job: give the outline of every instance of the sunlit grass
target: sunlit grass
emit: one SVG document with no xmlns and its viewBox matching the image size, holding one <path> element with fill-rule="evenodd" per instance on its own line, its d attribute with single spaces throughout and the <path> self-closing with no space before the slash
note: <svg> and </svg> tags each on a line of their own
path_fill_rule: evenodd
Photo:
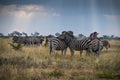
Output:
<svg viewBox="0 0 120 80">
<path fill-rule="evenodd" d="M 49 49 L 48 47 L 40 46 L 25 46 L 19 51 L 14 50 L 8 43 L 12 41 L 9 39 L 0 39 L 0 80 L 101 80 L 101 78 L 104 79 L 120 79 L 120 77 L 117 77 L 120 75 L 119 71 L 120 72 L 120 50 L 119 51 L 120 45 L 120 41 L 116 40 L 110 40 L 111 48 L 107 51 L 104 49 L 101 53 L 100 57 L 92 56 L 86 56 L 85 50 L 82 55 L 81 57 L 79 51 L 75 51 L 75 53 L 73 57 L 70 56 L 70 52 L 68 48 L 66 56 L 61 55 L 61 51 L 56 51 L 51 57 L 49 54 Z"/>
</svg>

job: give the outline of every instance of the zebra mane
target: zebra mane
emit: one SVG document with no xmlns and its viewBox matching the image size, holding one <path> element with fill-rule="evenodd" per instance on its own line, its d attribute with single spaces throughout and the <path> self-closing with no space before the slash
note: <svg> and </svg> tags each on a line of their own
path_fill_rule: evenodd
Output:
<svg viewBox="0 0 120 80">
<path fill-rule="evenodd" d="M 66 34 L 73 38 L 75 38 L 73 34 L 69 32 L 66 32 Z"/>
</svg>

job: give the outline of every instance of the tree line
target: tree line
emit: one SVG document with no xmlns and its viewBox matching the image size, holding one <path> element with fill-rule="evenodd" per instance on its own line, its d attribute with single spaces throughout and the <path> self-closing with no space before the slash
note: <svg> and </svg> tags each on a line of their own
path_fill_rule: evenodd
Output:
<svg viewBox="0 0 120 80">
<path fill-rule="evenodd" d="M 31 33 L 31 35 L 29 35 L 25 32 L 14 31 L 10 33 L 7 34 L 9 35 L 5 35 L 2 33 L 0 33 L 0 37 L 1 37 L 5 38 L 6 36 L 6 38 L 16 36 L 44 36 L 39 34 L 41 33 L 37 32 Z M 120 37 L 113 35 L 103 35 L 103 36 L 99 38 L 103 39 L 107 39 L 111 40 L 112 39 L 116 39 L 120 40 Z M 56 34 L 51 34 L 45 36 L 53 37 L 57 37 L 61 34 L 58 32 L 54 33 Z M 85 34 L 79 33 L 81 34 L 76 35 L 76 38 L 86 38 L 88 36 L 83 35 Z"/>
</svg>

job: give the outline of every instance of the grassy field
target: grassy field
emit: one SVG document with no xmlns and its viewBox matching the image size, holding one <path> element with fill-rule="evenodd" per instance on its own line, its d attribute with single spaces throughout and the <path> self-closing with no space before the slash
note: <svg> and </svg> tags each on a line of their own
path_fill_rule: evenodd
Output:
<svg viewBox="0 0 120 80">
<path fill-rule="evenodd" d="M 120 80 L 120 41 L 118 40 L 112 40 L 110 41 L 111 47 L 107 52 L 104 48 L 104 50 L 102 50 L 101 54 L 99 57 L 93 56 L 86 56 L 85 53 L 85 51 L 81 57 L 79 54 L 80 53 L 76 51 L 74 56 L 72 57 L 70 57 L 70 52 L 68 48 L 67 52 L 67 55 L 62 57 L 61 52 L 57 51 L 51 57 L 49 54 L 49 49 L 48 47 L 40 46 L 32 46 L 26 47 L 28 46 L 23 46 L 22 49 L 18 50 L 14 50 L 8 43 L 12 42 L 11 41 L 11 39 L 1 39 L 0 37 L 0 80 Z"/>
</svg>

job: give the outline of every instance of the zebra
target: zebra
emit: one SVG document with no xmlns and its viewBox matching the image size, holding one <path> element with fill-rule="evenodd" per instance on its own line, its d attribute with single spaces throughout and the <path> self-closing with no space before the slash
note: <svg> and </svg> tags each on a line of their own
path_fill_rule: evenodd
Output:
<svg viewBox="0 0 120 80">
<path fill-rule="evenodd" d="M 49 38 L 48 41 L 48 45 L 50 49 L 49 54 L 50 52 L 50 56 L 53 52 L 54 53 L 55 50 L 59 51 L 60 49 L 62 52 L 62 56 L 64 52 L 64 55 L 66 55 L 67 46 L 63 40 L 59 39 L 59 37 L 54 37 L 56 38 Z"/>
<path fill-rule="evenodd" d="M 100 39 L 96 36 L 100 33 L 94 32 L 92 33 L 91 33 L 89 37 L 91 40 L 98 39 Z"/>
<path fill-rule="evenodd" d="M 45 47 L 48 46 L 48 37 L 47 38 L 46 36 L 44 45 Z"/>
<path fill-rule="evenodd" d="M 20 43 L 28 46 L 29 45 L 38 45 L 38 47 L 41 43 L 42 39 L 41 39 L 38 37 L 27 37 L 29 36 L 24 37 L 20 36 L 14 36 L 12 39 L 14 44 L 15 43 Z"/>
<path fill-rule="evenodd" d="M 90 38 L 80 39 L 82 40 L 77 40 L 74 36 L 72 31 L 67 31 L 69 32 L 63 31 L 61 35 L 60 36 L 61 39 L 63 39 L 70 49 L 71 53 L 71 57 L 72 55 L 73 57 L 74 53 L 75 50 L 80 51 L 80 55 L 81 55 L 83 50 L 86 50 L 86 54 L 88 54 L 92 52 L 94 52 L 99 55 L 100 48 L 99 50 L 100 46 L 99 43 L 100 45 L 100 43 L 98 39 L 91 40 Z"/>
<path fill-rule="evenodd" d="M 17 43 L 24 44 L 25 37 L 19 36 L 13 36 L 12 41 L 13 43 Z"/>
<path fill-rule="evenodd" d="M 102 40 L 97 39 L 93 39 L 91 42 L 91 44 L 88 49 L 89 53 L 93 52 L 98 56 L 99 56 L 101 49 L 103 45 L 101 41 Z M 90 50 L 91 50 L 91 51 L 90 52 Z"/>
<path fill-rule="evenodd" d="M 101 48 L 101 50 L 105 47 L 107 51 L 109 47 L 110 49 L 110 43 L 106 40 L 101 40 L 101 41 L 103 45 Z"/>
</svg>

